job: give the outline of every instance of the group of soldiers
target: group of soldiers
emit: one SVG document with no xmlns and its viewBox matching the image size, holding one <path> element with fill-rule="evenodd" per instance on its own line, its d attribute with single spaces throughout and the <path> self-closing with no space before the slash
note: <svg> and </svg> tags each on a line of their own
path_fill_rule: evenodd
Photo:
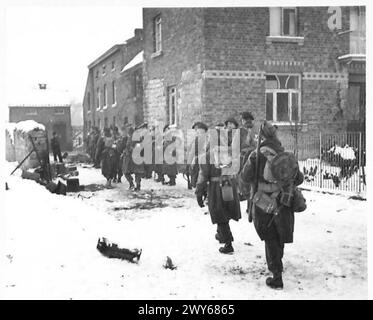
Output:
<svg viewBox="0 0 373 320">
<path fill-rule="evenodd" d="M 135 131 L 148 131 L 150 136 L 155 137 L 155 127 L 149 127 L 146 122 L 134 128 L 131 124 L 127 124 L 121 129 L 121 133 L 117 127 L 104 128 L 101 133 L 97 127 L 93 127 L 87 137 L 86 143 L 87 147 L 87 152 L 90 156 L 95 168 L 101 168 L 101 172 L 107 180 L 106 186 L 111 188 L 111 183 L 121 183 L 123 175 L 128 182 L 130 190 L 139 191 L 141 188 L 141 179 L 149 179 L 153 177 L 153 171 L 156 175 L 156 181 L 164 185 L 175 186 L 178 172 L 177 164 L 159 163 L 137 163 L 133 158 L 133 151 L 139 142 L 131 139 Z M 156 145 L 155 138 L 150 141 L 154 160 L 155 149 L 160 147 Z M 173 141 L 169 140 L 162 143 L 161 148 L 165 149 Z M 169 132 L 170 128 L 168 125 L 163 128 L 163 135 L 166 136 Z M 141 154 L 143 157 L 144 150 Z"/>
<path fill-rule="evenodd" d="M 93 128 L 87 139 L 87 150 L 97 168 L 101 166 L 102 173 L 107 180 L 107 187 L 113 182 L 121 182 L 121 176 L 125 176 L 131 189 L 140 191 L 142 178 L 151 178 L 155 172 L 157 182 L 174 186 L 177 174 L 182 172 L 188 181 L 188 188 L 194 188 L 198 206 L 203 207 L 207 204 L 212 223 L 217 225 L 216 240 L 223 245 L 218 251 L 223 254 L 230 254 L 234 252 L 232 244 L 234 239 L 229 225 L 230 220 L 238 221 L 241 217 L 240 201 L 247 201 L 247 212 L 261 240 L 265 241 L 265 252 L 268 268 L 274 275 L 266 279 L 266 284 L 271 288 L 280 289 L 284 286 L 282 281 L 284 244 L 293 242 L 294 220 L 294 212 L 305 211 L 305 201 L 296 187 L 304 181 L 296 160 L 289 160 L 285 171 L 291 171 L 291 180 L 283 182 L 275 173 L 273 167 L 279 155 L 284 155 L 284 150 L 277 136 L 277 127 L 265 121 L 260 127 L 259 135 L 255 135 L 253 127 L 254 116 L 249 112 L 243 112 L 239 122 L 232 116 L 223 123 L 218 123 L 212 129 L 202 122 L 194 122 L 195 139 L 187 148 L 185 166 L 177 163 L 170 164 L 166 162 L 135 163 L 132 153 L 139 142 L 132 139 L 133 132 L 145 129 L 155 137 L 155 127 L 150 127 L 145 123 L 135 128 L 129 125 L 125 126 L 120 134 L 117 127 L 103 129 L 102 136 L 97 128 Z M 233 131 L 239 134 L 239 171 L 234 173 L 227 173 L 225 166 L 213 162 L 214 153 L 210 149 L 215 148 L 211 139 L 202 139 L 210 129 L 228 132 L 225 143 L 231 150 L 234 143 Z M 174 140 L 163 139 L 161 144 L 157 143 L 154 138 L 150 142 L 153 161 L 157 148 L 166 149 Z M 173 130 L 168 126 L 164 126 L 162 134 L 165 137 Z M 203 150 L 204 162 L 200 162 L 202 154 L 200 150 Z M 204 148 L 198 145 L 204 143 Z M 168 181 L 164 181 L 167 175 Z"/>
<path fill-rule="evenodd" d="M 277 135 L 277 127 L 265 121 L 261 126 L 257 138 L 253 140 L 252 131 L 252 123 L 253 117 L 248 113 L 244 113 L 241 118 L 240 137 L 240 166 L 238 174 L 225 174 L 223 167 L 216 166 L 209 158 L 205 164 L 200 164 L 196 190 L 197 201 L 200 207 L 204 206 L 206 197 L 212 222 L 217 225 L 216 240 L 225 246 L 219 248 L 220 253 L 229 254 L 235 251 L 232 245 L 234 239 L 229 225 L 230 220 L 238 221 L 241 217 L 241 210 L 240 201 L 247 200 L 247 212 L 249 216 L 249 221 L 253 222 L 257 233 L 261 240 L 265 242 L 265 253 L 267 265 L 273 276 L 266 279 L 266 285 L 274 289 L 283 289 L 283 283 L 282 277 L 283 269 L 282 259 L 284 252 L 284 243 L 293 243 L 294 221 L 294 212 L 300 212 L 306 209 L 305 200 L 297 186 L 303 182 L 303 175 L 299 170 L 298 163 L 293 154 L 285 151 Z M 230 117 L 225 123 L 225 127 L 228 131 L 238 128 L 238 123 Z M 228 147 L 232 147 L 233 139 L 228 139 Z M 207 157 L 211 156 L 211 152 L 206 152 Z"/>
</svg>

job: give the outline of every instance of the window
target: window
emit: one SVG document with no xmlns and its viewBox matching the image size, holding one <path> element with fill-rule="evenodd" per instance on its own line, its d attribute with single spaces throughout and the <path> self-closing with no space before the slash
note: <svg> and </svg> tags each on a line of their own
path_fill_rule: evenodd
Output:
<svg viewBox="0 0 373 320">
<path fill-rule="evenodd" d="M 100 103 L 101 105 L 100 100 L 100 92 L 99 88 L 97 88 L 96 93 L 96 109 L 99 110 L 100 108 Z"/>
<path fill-rule="evenodd" d="M 26 115 L 37 115 L 37 110 L 35 109 L 29 109 L 26 111 Z"/>
<path fill-rule="evenodd" d="M 63 115 L 64 114 L 64 110 L 62 109 L 55 109 L 54 114 L 59 115 Z"/>
<path fill-rule="evenodd" d="M 134 72 L 134 96 L 137 97 L 141 92 L 140 86 L 142 85 L 142 81 L 140 77 L 140 74 L 136 72 L 135 74 Z"/>
<path fill-rule="evenodd" d="M 91 130 L 91 122 L 89 119 L 88 124 L 88 128 L 86 129 Z"/>
<path fill-rule="evenodd" d="M 108 119 L 106 116 L 104 119 L 104 127 L 107 128 L 108 126 Z"/>
<path fill-rule="evenodd" d="M 350 32 L 351 30 L 350 39 L 350 54 L 366 54 L 366 44 L 365 46 L 366 40 L 366 18 L 365 7 L 361 6 L 362 7 L 352 7 L 350 10 Z"/>
<path fill-rule="evenodd" d="M 267 75 L 266 78 L 265 88 L 266 102 L 266 119 L 270 121 L 279 122 L 301 122 L 300 114 L 301 116 L 300 101 L 300 75 L 278 74 L 275 75 Z"/>
<path fill-rule="evenodd" d="M 168 102 L 169 120 L 169 124 L 172 125 L 177 123 L 176 118 L 177 105 L 176 86 L 170 86 L 168 92 Z"/>
<path fill-rule="evenodd" d="M 99 70 L 96 70 L 96 80 L 98 78 L 99 74 Z"/>
<path fill-rule="evenodd" d="M 113 120 L 112 125 L 113 123 L 113 129 L 116 125 L 116 116 L 113 116 Z"/>
<path fill-rule="evenodd" d="M 293 37 L 297 36 L 298 32 L 297 27 L 297 9 L 294 7 L 270 7 L 270 36 L 284 36 Z"/>
<path fill-rule="evenodd" d="M 98 128 L 101 129 L 101 120 L 102 119 L 98 118 Z"/>
<path fill-rule="evenodd" d="M 296 8 L 282 8 L 282 35 L 287 36 L 296 36 L 297 34 L 297 29 Z"/>
<path fill-rule="evenodd" d="M 115 81 L 112 81 L 112 106 L 115 106 L 117 104 L 116 97 L 116 85 Z"/>
<path fill-rule="evenodd" d="M 115 69 L 115 61 L 112 61 L 111 64 L 111 70 L 114 71 Z"/>
<path fill-rule="evenodd" d="M 162 42 L 161 44 L 162 39 L 161 34 L 162 30 L 161 25 L 161 17 L 160 15 L 156 17 L 155 17 L 153 22 L 154 26 L 153 35 L 154 48 L 154 52 L 161 52 L 162 50 Z"/>
<path fill-rule="evenodd" d="M 106 65 L 103 65 L 102 70 L 102 75 L 104 76 L 106 73 Z"/>
<path fill-rule="evenodd" d="M 87 109 L 89 112 L 91 108 L 90 93 L 90 92 L 88 92 L 87 97 Z"/>
<path fill-rule="evenodd" d="M 106 84 L 104 84 L 103 93 L 103 100 L 104 106 L 102 107 L 106 108 L 107 106 L 107 88 Z"/>
</svg>

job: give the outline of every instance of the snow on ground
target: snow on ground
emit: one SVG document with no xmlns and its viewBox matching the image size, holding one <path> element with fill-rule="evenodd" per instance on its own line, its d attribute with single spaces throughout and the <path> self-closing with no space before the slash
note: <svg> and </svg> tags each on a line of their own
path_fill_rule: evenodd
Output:
<svg viewBox="0 0 373 320">
<path fill-rule="evenodd" d="M 344 299 L 367 299 L 367 201 L 352 200 L 346 197 L 314 192 L 304 192 L 308 205 L 306 212 L 296 214 L 295 243 L 285 245 L 284 268 L 284 290 L 278 291 L 267 288 L 264 281 L 269 274 L 266 267 L 263 242 L 259 240 L 252 224 L 248 223 L 245 211 L 246 204 L 242 202 L 243 218 L 238 222 L 230 222 L 234 238 L 234 255 L 223 255 L 218 252 L 219 245 L 214 238 L 215 228 L 205 210 L 198 207 L 192 191 L 186 189 L 186 181 L 179 175 L 176 187 L 163 186 L 151 180 L 143 180 L 141 192 L 127 191 L 128 183 L 115 184 L 113 189 L 102 189 L 105 180 L 98 169 L 79 166 L 80 184 L 90 185 L 91 190 L 63 196 L 51 194 L 43 187 L 32 181 L 20 179 L 18 170 L 14 176 L 6 177 L 10 190 L 5 191 L 6 244 L 5 252 L 1 252 L 0 298 L 5 299 Z M 104 257 L 96 249 L 97 239 L 103 236 L 125 248 L 143 248 L 143 253 L 138 264 Z M 171 258 L 178 269 L 172 270 L 162 268 L 167 255 Z M 127 209 L 144 203 L 156 205 L 150 210 Z M 93 184 L 100 184 L 101 190 L 94 190 Z M 10 170 L 15 164 L 8 164 Z"/>
<path fill-rule="evenodd" d="M 339 155 L 343 158 L 341 159 L 350 160 L 355 160 L 355 152 L 353 148 L 347 145 L 346 144 L 343 148 L 337 145 L 335 146 L 334 146 L 328 151 L 331 153 L 337 155 Z"/>
</svg>

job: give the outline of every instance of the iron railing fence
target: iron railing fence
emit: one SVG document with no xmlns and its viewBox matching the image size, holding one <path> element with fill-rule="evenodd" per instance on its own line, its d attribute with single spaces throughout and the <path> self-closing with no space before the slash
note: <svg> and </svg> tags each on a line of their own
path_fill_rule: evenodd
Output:
<svg viewBox="0 0 373 320">
<path fill-rule="evenodd" d="M 304 175 L 304 186 L 307 186 L 332 191 L 353 193 L 361 196 L 365 196 L 366 190 L 366 177 L 365 173 L 366 159 L 366 140 L 365 133 L 361 132 L 349 132 L 345 133 L 334 134 L 320 133 L 316 135 L 308 135 L 303 133 L 296 135 L 289 135 L 282 141 L 284 146 L 287 151 L 293 151 L 297 157 L 299 162 L 300 168 Z"/>
</svg>

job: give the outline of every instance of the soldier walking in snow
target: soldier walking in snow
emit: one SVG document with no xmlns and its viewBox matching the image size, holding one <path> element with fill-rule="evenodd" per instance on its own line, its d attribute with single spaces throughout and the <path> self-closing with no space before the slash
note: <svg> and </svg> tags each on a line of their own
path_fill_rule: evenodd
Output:
<svg viewBox="0 0 373 320">
<path fill-rule="evenodd" d="M 117 172 L 112 182 L 116 182 L 121 183 L 121 178 L 123 174 L 122 168 L 123 156 L 123 152 L 126 145 L 127 138 L 125 130 L 122 134 L 119 131 L 117 127 L 115 127 L 116 129 L 114 135 L 115 141 L 114 141 L 117 153 Z"/>
<path fill-rule="evenodd" d="M 296 201 L 294 198 L 294 187 L 303 182 L 303 175 L 299 170 L 296 160 L 292 157 L 285 158 L 286 163 L 286 167 L 291 178 L 289 181 L 281 181 L 275 164 L 278 163 L 280 154 L 284 154 L 284 149 L 277 137 L 276 132 L 276 128 L 269 123 L 265 122 L 262 128 L 261 134 L 264 140 L 259 146 L 259 155 L 256 150 L 251 153 L 239 176 L 240 184 L 249 184 L 256 183 L 257 190 L 253 198 L 252 211 L 254 226 L 261 240 L 265 241 L 265 252 L 268 269 L 273 273 L 273 277 L 267 277 L 266 284 L 270 287 L 276 289 L 283 288 L 282 274 L 283 270 L 282 260 L 284 252 L 284 243 L 293 243 L 294 219 L 294 211 L 303 211 L 304 209 L 296 209 Z"/>
<path fill-rule="evenodd" d="M 256 144 L 254 138 L 254 134 L 252 130 L 253 128 L 253 123 L 254 119 L 253 115 L 249 112 L 242 112 L 241 116 L 240 137 L 240 170 L 241 170 L 243 166 L 251 152 L 255 150 L 256 146 Z"/>
<path fill-rule="evenodd" d="M 95 149 L 95 163 L 94 167 L 96 168 L 100 168 L 102 159 L 102 153 L 105 147 L 104 138 L 104 129 L 101 135 L 98 131 L 98 136 Z"/>
<path fill-rule="evenodd" d="M 178 172 L 177 169 L 177 163 L 168 164 L 164 158 L 164 162 L 162 168 L 162 175 L 163 179 L 162 184 L 167 184 L 171 186 L 177 185 L 176 184 L 176 176 Z M 163 150 L 165 155 L 165 153 L 167 148 L 170 144 L 174 142 L 175 137 L 174 136 L 172 140 L 168 139 L 171 135 L 171 131 L 169 126 L 167 124 L 164 128 L 164 137 Z M 169 179 L 168 183 L 164 181 L 164 176 L 167 175 Z M 172 156 L 176 156 L 175 151 L 174 153 L 173 151 Z"/>
<path fill-rule="evenodd" d="M 237 185 L 236 174 L 225 174 L 224 166 L 217 160 L 211 158 L 217 153 L 209 151 L 214 151 L 222 145 L 219 138 L 217 142 L 210 141 L 206 149 L 206 164 L 201 163 L 197 182 L 196 191 L 197 201 L 200 207 L 204 207 L 204 199 L 207 193 L 208 201 L 208 206 L 212 223 L 217 225 L 217 232 L 215 237 L 220 243 L 224 243 L 223 247 L 219 248 L 219 252 L 226 254 L 231 254 L 234 250 L 232 243 L 234 239 L 230 229 L 229 222 L 232 219 L 238 221 L 241 217 L 241 213 Z M 228 137 L 233 135 L 231 129 L 238 127 L 238 123 L 233 119 L 228 119 L 226 123 L 228 130 Z M 232 148 L 232 139 L 229 139 L 223 143 L 228 143 L 228 148 Z"/>
<path fill-rule="evenodd" d="M 126 146 L 124 150 L 123 163 L 123 173 L 130 185 L 128 189 L 138 191 L 141 189 L 141 179 L 145 174 L 145 167 L 144 163 L 135 163 L 133 157 L 133 151 L 137 145 L 142 142 L 134 141 L 132 139 L 134 131 L 132 127 L 129 130 Z M 147 124 L 145 123 L 135 128 L 136 130 L 147 129 Z M 136 187 L 133 182 L 132 174 L 135 174 L 135 179 Z M 144 150 L 140 151 L 140 156 L 144 156 Z"/>
<path fill-rule="evenodd" d="M 102 154 L 102 158 L 101 171 L 104 176 L 107 180 L 106 186 L 111 188 L 111 182 L 115 177 L 117 173 L 118 161 L 118 156 L 117 151 L 114 147 L 114 138 L 112 133 L 109 128 L 104 128 L 104 135 L 103 139 L 104 147 Z"/>
<path fill-rule="evenodd" d="M 197 122 L 193 124 L 192 129 L 195 129 L 196 135 L 193 141 L 189 147 L 187 153 L 187 173 L 190 177 L 190 183 L 192 188 L 195 188 L 197 182 L 199 170 L 199 163 L 198 158 L 200 154 L 204 149 L 206 141 L 206 136 L 208 129 L 207 125 L 202 122 Z"/>
</svg>

